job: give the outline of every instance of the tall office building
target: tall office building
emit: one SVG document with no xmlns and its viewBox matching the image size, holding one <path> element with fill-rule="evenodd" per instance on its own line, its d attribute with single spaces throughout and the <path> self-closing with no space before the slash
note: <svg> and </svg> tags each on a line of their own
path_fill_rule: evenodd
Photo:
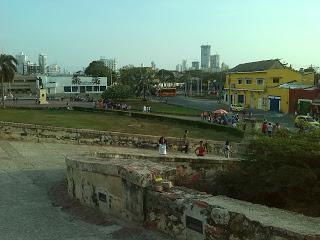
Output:
<svg viewBox="0 0 320 240">
<path fill-rule="evenodd" d="M 187 71 L 187 60 L 182 60 L 181 71 L 183 72 Z"/>
<path fill-rule="evenodd" d="M 177 72 L 181 72 L 182 67 L 181 64 L 177 64 L 176 66 L 176 70 Z"/>
<path fill-rule="evenodd" d="M 108 59 L 104 57 L 101 57 L 100 60 L 101 61 L 110 69 L 113 71 L 116 71 L 117 66 L 116 65 L 116 59 L 112 58 L 113 59 Z"/>
<path fill-rule="evenodd" d="M 199 70 L 199 64 L 200 66 L 199 61 L 193 61 L 192 64 L 192 70 Z"/>
<path fill-rule="evenodd" d="M 38 60 L 40 68 L 40 72 L 41 74 L 45 74 L 47 69 L 47 56 L 43 54 L 39 54 Z"/>
<path fill-rule="evenodd" d="M 27 57 L 24 53 L 23 50 L 20 54 L 16 55 L 17 65 L 17 72 L 22 75 L 26 74 L 26 69 Z"/>
<path fill-rule="evenodd" d="M 220 56 L 217 54 L 213 55 L 211 55 L 210 58 L 210 68 L 212 72 L 219 72 L 220 70 Z"/>
<path fill-rule="evenodd" d="M 210 58 L 210 54 L 211 46 L 209 45 L 202 45 L 201 48 L 201 69 L 206 70 L 210 69 L 209 68 Z"/>
</svg>

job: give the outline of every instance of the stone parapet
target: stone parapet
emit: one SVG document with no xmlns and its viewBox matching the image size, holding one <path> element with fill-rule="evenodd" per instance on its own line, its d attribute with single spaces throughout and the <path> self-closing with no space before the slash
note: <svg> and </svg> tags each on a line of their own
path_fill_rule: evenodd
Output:
<svg viewBox="0 0 320 240">
<path fill-rule="evenodd" d="M 133 134 L 85 129 L 66 128 L 34 124 L 7 122 L 0 121 L 0 138 L 7 139 L 25 140 L 32 141 L 75 143 L 79 144 L 98 145 L 132 147 L 151 149 L 156 149 L 160 136 L 143 135 L 139 134 Z M 223 146 L 224 142 L 218 141 L 206 140 L 208 153 L 223 156 Z M 168 143 L 167 147 L 168 151 L 177 151 L 181 150 L 182 142 L 181 138 L 166 137 Z M 236 143 L 231 146 L 230 157 L 237 157 L 242 145 Z M 190 139 L 190 147 L 191 151 L 195 149 L 198 146 L 200 139 Z"/>
</svg>

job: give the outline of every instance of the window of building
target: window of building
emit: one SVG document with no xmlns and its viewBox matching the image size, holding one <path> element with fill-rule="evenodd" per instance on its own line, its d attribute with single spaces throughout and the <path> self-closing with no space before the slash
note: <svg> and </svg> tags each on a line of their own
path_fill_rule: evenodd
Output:
<svg viewBox="0 0 320 240">
<path fill-rule="evenodd" d="M 78 86 L 72 86 L 72 92 L 78 92 Z"/>
<path fill-rule="evenodd" d="M 71 86 L 64 86 L 64 92 L 71 92 Z"/>
<path fill-rule="evenodd" d="M 99 91 L 99 86 L 94 86 L 94 91 L 97 92 Z"/>
<path fill-rule="evenodd" d="M 243 104 L 244 102 L 244 95 L 238 95 L 238 102 L 239 104 Z"/>
<path fill-rule="evenodd" d="M 246 79 L 246 84 L 252 84 L 252 79 Z"/>
<path fill-rule="evenodd" d="M 278 77 L 273 77 L 273 83 L 279 83 L 280 82 L 280 78 Z"/>
<path fill-rule="evenodd" d="M 86 92 L 91 92 L 92 90 L 92 86 L 86 86 Z"/>
<path fill-rule="evenodd" d="M 257 78 L 256 81 L 257 81 L 257 85 L 263 85 L 264 83 L 264 79 L 262 78 Z"/>
<path fill-rule="evenodd" d="M 106 86 L 100 86 L 100 91 L 105 91 L 106 90 Z"/>
<path fill-rule="evenodd" d="M 243 82 L 243 79 L 242 78 L 238 78 L 237 81 L 240 86 Z"/>
<path fill-rule="evenodd" d="M 236 87 L 237 86 L 233 83 L 231 83 L 231 89 L 235 89 Z"/>
</svg>

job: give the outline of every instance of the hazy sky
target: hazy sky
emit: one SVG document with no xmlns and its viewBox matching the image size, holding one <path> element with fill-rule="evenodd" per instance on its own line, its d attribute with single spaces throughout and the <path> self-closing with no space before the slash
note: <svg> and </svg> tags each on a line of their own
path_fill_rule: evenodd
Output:
<svg viewBox="0 0 320 240">
<path fill-rule="evenodd" d="M 200 60 L 200 44 L 210 44 L 212 54 L 218 52 L 221 56 L 221 60 L 232 67 L 240 63 L 251 61 L 275 58 L 279 58 L 295 67 L 305 67 L 311 64 L 320 66 L 320 0 L 139 0 L 0 0 L 0 51 L 9 54 L 16 54 L 23 50 L 31 60 L 36 61 L 39 52 L 47 54 L 49 64 L 57 63 L 71 70 L 77 70 L 87 66 L 89 62 L 102 56 L 116 58 L 119 66 L 130 64 L 139 65 L 143 63 L 148 66 L 152 60 L 156 63 L 157 67 L 175 69 L 176 64 L 181 63 L 182 59 L 187 59 L 189 66 L 192 60 Z"/>
</svg>

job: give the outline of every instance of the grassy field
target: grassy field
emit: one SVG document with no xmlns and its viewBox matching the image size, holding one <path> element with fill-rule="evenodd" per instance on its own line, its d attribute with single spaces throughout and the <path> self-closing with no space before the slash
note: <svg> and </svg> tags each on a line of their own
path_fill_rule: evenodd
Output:
<svg viewBox="0 0 320 240">
<path fill-rule="evenodd" d="M 236 137 L 226 132 L 217 132 L 217 131 L 188 126 L 181 124 L 175 124 L 171 122 L 161 121 L 148 119 L 134 118 L 133 117 L 116 115 L 111 113 L 87 112 L 60 110 L 33 110 L 11 109 L 0 109 L 0 121 L 6 121 L 47 125 L 76 128 L 103 130 L 137 134 L 156 135 L 161 136 L 182 137 L 185 129 L 189 130 L 191 138 L 195 138 L 211 140 L 224 140 L 228 139 L 232 141 L 240 141 L 239 137 Z"/>
<path fill-rule="evenodd" d="M 201 111 L 192 108 L 180 106 L 173 105 L 160 102 L 143 101 L 140 99 L 132 99 L 128 100 L 124 100 L 123 103 L 125 103 L 129 105 L 131 105 L 132 109 L 138 111 L 142 111 L 144 105 L 149 106 L 151 106 L 151 112 L 155 113 L 172 114 L 179 115 L 200 116 Z"/>
</svg>

